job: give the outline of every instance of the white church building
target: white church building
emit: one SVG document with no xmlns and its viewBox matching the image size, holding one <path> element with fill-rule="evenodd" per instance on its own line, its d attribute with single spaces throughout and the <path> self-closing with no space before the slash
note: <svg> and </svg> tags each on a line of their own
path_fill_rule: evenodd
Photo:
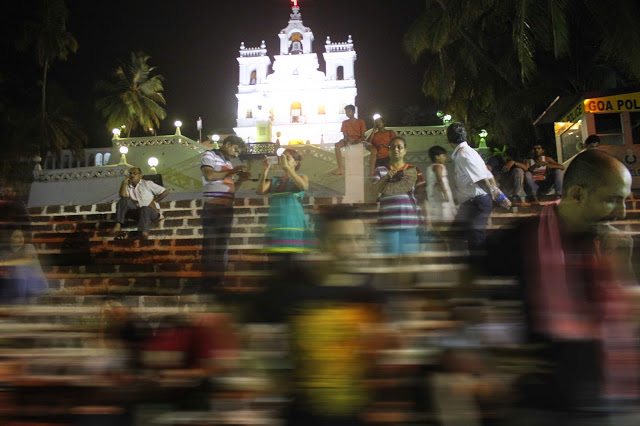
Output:
<svg viewBox="0 0 640 426">
<path fill-rule="evenodd" d="M 297 0 L 292 0 L 292 12 L 287 26 L 278 35 L 280 41 L 279 54 L 274 56 L 273 64 L 267 53 L 265 42 L 259 47 L 249 48 L 241 42 L 238 59 L 239 65 L 238 105 L 236 134 L 248 142 L 263 142 L 279 140 L 283 144 L 309 143 L 313 144 L 338 142 L 342 137 L 341 124 L 346 118 L 344 107 L 355 102 L 357 92 L 354 71 L 356 56 L 351 35 L 346 42 L 333 43 L 327 35 L 323 55 L 326 67 L 326 73 L 319 70 L 319 57 L 313 50 L 314 36 L 310 28 L 304 26 Z"/>
</svg>

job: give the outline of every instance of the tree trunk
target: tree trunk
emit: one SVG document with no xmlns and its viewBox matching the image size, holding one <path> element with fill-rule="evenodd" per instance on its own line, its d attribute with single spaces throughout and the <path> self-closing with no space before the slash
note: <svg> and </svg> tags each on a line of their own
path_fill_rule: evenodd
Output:
<svg viewBox="0 0 640 426">
<path fill-rule="evenodd" d="M 46 88 L 48 69 L 48 60 L 45 60 L 43 68 L 43 79 L 42 83 L 41 104 L 41 139 L 40 143 L 41 147 L 41 151 L 40 155 L 46 155 L 45 149 L 45 143 L 44 139 L 45 135 L 45 125 L 46 103 Z"/>
</svg>

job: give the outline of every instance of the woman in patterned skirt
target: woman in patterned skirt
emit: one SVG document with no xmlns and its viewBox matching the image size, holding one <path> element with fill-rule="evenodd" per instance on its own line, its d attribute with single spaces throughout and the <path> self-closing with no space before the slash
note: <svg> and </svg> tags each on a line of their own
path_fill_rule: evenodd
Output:
<svg viewBox="0 0 640 426">
<path fill-rule="evenodd" d="M 279 164 L 284 172 L 283 176 L 266 179 L 271 166 L 265 156 L 264 171 L 260 178 L 256 192 L 260 195 L 270 194 L 269 201 L 270 206 L 265 233 L 265 251 L 275 253 L 301 253 L 314 250 L 316 246 L 303 209 L 302 202 L 305 192 L 309 186 L 309 181 L 306 175 L 298 173 L 302 159 L 301 155 L 295 149 L 286 149 L 279 158 Z"/>
<path fill-rule="evenodd" d="M 383 251 L 390 254 L 403 254 L 416 253 L 420 251 L 420 234 L 425 230 L 427 217 L 426 186 L 422 173 L 419 168 L 404 162 L 406 151 L 406 141 L 400 137 L 394 137 L 389 144 L 390 162 L 388 166 L 377 167 L 371 180 L 373 185 L 372 190 L 379 195 L 379 203 L 378 228 Z"/>
</svg>

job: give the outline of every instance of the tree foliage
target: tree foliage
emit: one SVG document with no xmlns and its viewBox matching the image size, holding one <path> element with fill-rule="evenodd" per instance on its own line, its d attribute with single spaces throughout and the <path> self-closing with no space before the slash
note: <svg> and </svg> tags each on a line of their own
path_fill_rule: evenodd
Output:
<svg viewBox="0 0 640 426">
<path fill-rule="evenodd" d="M 73 116 L 75 107 L 60 87 L 50 81 L 49 70 L 56 61 L 66 61 L 70 54 L 77 52 L 78 43 L 74 37 L 67 29 L 69 18 L 69 11 L 64 0 L 41 0 L 34 19 L 27 20 L 24 25 L 24 35 L 16 42 L 18 50 L 32 49 L 38 65 L 42 70 L 42 78 L 40 82 L 40 110 L 31 107 L 38 102 L 32 102 L 31 91 L 23 92 L 21 101 L 14 103 L 25 105 L 25 107 L 12 106 L 12 120 L 8 125 L 12 132 L 14 147 L 19 150 L 27 145 L 36 145 L 43 156 L 48 150 L 56 152 L 66 148 L 78 149 L 86 145 L 87 136 L 74 120 Z M 49 91 L 55 92 L 49 95 Z"/>
<path fill-rule="evenodd" d="M 636 84 L 640 79 L 640 7 L 636 2 L 629 0 L 610 2 L 591 0 L 427 0 L 424 15 L 417 18 L 405 34 L 404 45 L 412 60 L 426 63 L 422 90 L 425 95 L 435 100 L 440 108 L 453 115 L 456 120 L 465 121 L 472 131 L 484 128 L 502 143 L 514 145 L 523 140 L 536 138 L 533 121 L 555 97 Z"/>
<path fill-rule="evenodd" d="M 126 125 L 127 137 L 138 127 L 145 131 L 151 128 L 158 128 L 160 121 L 166 117 L 166 112 L 163 107 L 166 103 L 163 93 L 163 77 L 159 75 L 152 75 L 156 69 L 148 64 L 150 56 L 143 51 L 130 53 L 129 62 L 120 64 L 113 72 L 108 80 L 102 80 L 97 83 L 96 88 L 103 96 L 96 101 L 96 107 L 107 120 L 106 125 L 108 130 Z"/>
</svg>

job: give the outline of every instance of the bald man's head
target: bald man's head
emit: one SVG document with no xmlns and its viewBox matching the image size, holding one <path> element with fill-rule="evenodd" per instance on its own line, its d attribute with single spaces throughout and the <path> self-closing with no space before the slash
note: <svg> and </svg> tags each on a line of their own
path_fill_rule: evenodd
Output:
<svg viewBox="0 0 640 426">
<path fill-rule="evenodd" d="M 622 172 L 628 173 L 626 167 L 618 160 L 612 156 L 602 151 L 586 151 L 579 154 L 571 161 L 564 175 L 563 187 L 568 191 L 572 185 L 579 185 L 589 190 L 592 190 L 603 183 L 603 181 L 617 175 Z"/>
<path fill-rule="evenodd" d="M 590 226 L 600 222 L 605 222 L 624 218 L 626 214 L 625 201 L 631 194 L 631 176 L 627 168 L 619 160 L 604 152 L 596 150 L 588 150 L 577 155 L 570 164 L 565 173 L 563 195 L 559 212 L 567 225 L 576 230 Z"/>
</svg>

